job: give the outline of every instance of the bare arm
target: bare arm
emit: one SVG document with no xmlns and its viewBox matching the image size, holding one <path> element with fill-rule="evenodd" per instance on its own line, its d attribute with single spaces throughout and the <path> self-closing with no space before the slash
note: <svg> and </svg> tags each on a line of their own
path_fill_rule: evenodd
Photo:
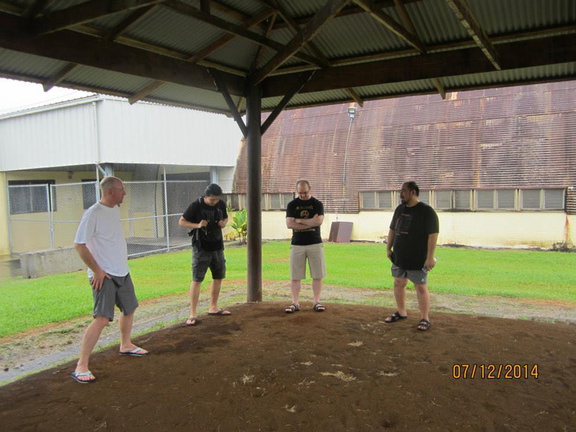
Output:
<svg viewBox="0 0 576 432">
<path fill-rule="evenodd" d="M 91 281 L 92 288 L 98 291 L 101 289 L 105 278 L 111 278 L 98 264 L 94 258 L 90 251 L 85 244 L 75 243 L 75 248 L 77 252 L 82 260 L 92 271 L 94 275 Z"/>
<path fill-rule="evenodd" d="M 225 228 L 228 222 L 228 218 L 225 218 L 225 219 L 218 221 L 218 226 L 221 228 Z"/>
<path fill-rule="evenodd" d="M 298 223 L 295 222 L 295 218 L 291 217 L 287 217 L 286 220 L 286 224 L 287 228 L 295 230 L 301 230 L 308 229 L 309 227 L 305 225 Z"/>
<path fill-rule="evenodd" d="M 196 229 L 205 227 L 209 224 L 207 220 L 202 220 L 198 223 L 194 223 L 189 221 L 182 217 L 181 217 L 178 222 L 179 226 L 189 229 Z M 228 219 L 225 219 L 225 220 L 227 224 Z"/>
<path fill-rule="evenodd" d="M 392 248 L 394 240 L 395 232 L 393 229 L 389 229 L 389 231 L 387 239 L 387 256 L 390 260 L 391 259 L 392 253 Z"/>
<path fill-rule="evenodd" d="M 436 262 L 434 257 L 437 244 L 438 237 L 438 233 L 433 233 L 435 234 L 430 234 L 428 238 L 428 251 L 426 260 L 424 266 L 430 270 L 435 266 Z"/>
<path fill-rule="evenodd" d="M 321 226 L 323 222 L 324 218 L 324 215 L 318 215 L 318 214 L 308 219 L 294 219 L 295 223 L 302 224 L 300 225 L 304 225 L 307 227 L 314 227 Z"/>
</svg>

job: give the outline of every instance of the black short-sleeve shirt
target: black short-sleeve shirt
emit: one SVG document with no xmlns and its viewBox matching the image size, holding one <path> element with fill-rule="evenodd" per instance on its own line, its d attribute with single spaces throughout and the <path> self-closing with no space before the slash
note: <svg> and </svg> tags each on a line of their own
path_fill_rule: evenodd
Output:
<svg viewBox="0 0 576 432">
<path fill-rule="evenodd" d="M 193 246 L 208 251 L 218 251 L 224 249 L 222 230 L 216 222 L 229 218 L 226 209 L 226 204 L 222 201 L 218 201 L 215 206 L 210 206 L 205 203 L 203 197 L 193 202 L 187 209 L 182 216 L 186 220 L 193 223 L 198 223 L 202 220 L 208 220 L 208 226 L 203 228 L 192 230 Z"/>
</svg>

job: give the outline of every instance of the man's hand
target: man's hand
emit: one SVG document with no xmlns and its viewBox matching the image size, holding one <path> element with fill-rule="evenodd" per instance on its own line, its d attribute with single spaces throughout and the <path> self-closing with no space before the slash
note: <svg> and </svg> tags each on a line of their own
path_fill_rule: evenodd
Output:
<svg viewBox="0 0 576 432">
<path fill-rule="evenodd" d="M 94 272 L 93 278 L 91 280 L 91 285 L 93 289 L 97 291 L 101 290 L 104 282 L 105 277 L 106 278 L 111 279 L 111 276 L 101 269 L 97 270 L 99 271 Z"/>
<path fill-rule="evenodd" d="M 436 264 L 436 259 L 434 258 L 427 258 L 424 264 L 424 268 L 430 271 L 431 270 L 433 269 Z"/>
</svg>

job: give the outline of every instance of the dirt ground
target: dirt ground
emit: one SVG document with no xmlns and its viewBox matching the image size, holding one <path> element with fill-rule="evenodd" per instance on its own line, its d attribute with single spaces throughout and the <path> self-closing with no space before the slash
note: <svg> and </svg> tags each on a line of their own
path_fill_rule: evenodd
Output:
<svg viewBox="0 0 576 432">
<path fill-rule="evenodd" d="M 303 310 L 292 315 L 283 314 L 284 300 L 253 304 L 235 303 L 232 317 L 203 317 L 200 326 L 186 327 L 180 322 L 136 337 L 136 342 L 151 352 L 144 358 L 120 357 L 116 344 L 93 355 L 91 369 L 98 379 L 95 384 L 79 385 L 69 377 L 75 363 L 68 362 L 0 387 L 0 423 L 2 431 L 280 431 L 284 430 L 323 431 L 443 430 L 498 431 L 535 430 L 558 431 L 576 430 L 576 408 L 572 391 L 576 386 L 576 330 L 573 305 L 487 301 L 477 302 L 434 295 L 433 328 L 428 332 L 416 331 L 417 312 L 412 309 L 408 320 L 386 325 L 382 319 L 394 310 L 389 296 L 374 306 L 340 303 L 355 290 L 333 291 L 326 297 L 327 312 L 313 313 L 310 303 L 303 302 Z M 184 299 L 178 305 L 177 320 L 186 314 Z M 54 344 L 51 349 L 72 345 L 61 333 L 61 345 Z M 515 319 L 486 316 L 482 309 Z M 74 339 L 84 324 L 71 326 Z M 16 348 L 16 341 L 4 341 L 3 346 Z M 18 362 L 14 357 L 5 356 L 4 364 Z M 147 305 L 142 305 L 141 318 L 146 316 Z M 356 297 L 370 294 L 356 291 Z"/>
</svg>

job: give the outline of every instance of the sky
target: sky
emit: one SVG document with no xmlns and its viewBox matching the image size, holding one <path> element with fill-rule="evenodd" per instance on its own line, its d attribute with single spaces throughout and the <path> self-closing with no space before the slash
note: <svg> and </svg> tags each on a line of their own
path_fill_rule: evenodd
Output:
<svg viewBox="0 0 576 432">
<path fill-rule="evenodd" d="M 55 87 L 47 92 L 44 92 L 42 85 L 33 83 L 0 78 L 0 115 L 15 111 L 19 111 L 41 105 L 45 105 L 86 96 L 93 93 L 82 92 L 64 88 Z"/>
</svg>

